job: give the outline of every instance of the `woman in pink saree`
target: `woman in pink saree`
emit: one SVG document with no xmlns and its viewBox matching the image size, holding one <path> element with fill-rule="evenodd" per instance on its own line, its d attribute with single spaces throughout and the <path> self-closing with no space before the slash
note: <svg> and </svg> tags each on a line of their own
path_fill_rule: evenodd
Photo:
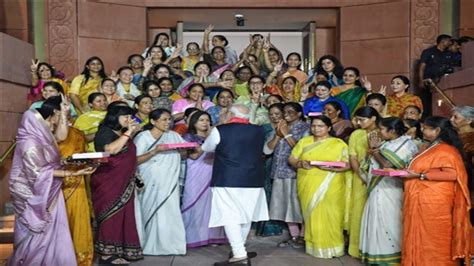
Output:
<svg viewBox="0 0 474 266">
<path fill-rule="evenodd" d="M 9 188 L 13 202 L 15 215 L 14 246 L 13 254 L 9 259 L 7 265 L 77 265 L 76 258 L 68 224 L 64 198 L 61 189 L 63 177 L 80 176 L 93 173 L 93 169 L 87 168 L 73 172 L 60 169 L 60 156 L 56 140 L 61 141 L 67 137 L 67 114 L 69 110 L 69 104 L 58 96 L 48 98 L 41 108 L 29 110 L 24 113 L 17 135 L 17 142 L 9 182 Z"/>
</svg>

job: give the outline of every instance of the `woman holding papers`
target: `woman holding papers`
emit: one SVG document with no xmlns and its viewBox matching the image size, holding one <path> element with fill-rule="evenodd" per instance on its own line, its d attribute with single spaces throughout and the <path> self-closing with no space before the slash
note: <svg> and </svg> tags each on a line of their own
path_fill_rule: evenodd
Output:
<svg viewBox="0 0 474 266">
<path fill-rule="evenodd" d="M 210 184 L 211 184 L 212 171 L 214 159 L 214 153 L 202 152 L 192 150 L 189 154 L 187 161 L 186 175 L 181 209 L 183 220 L 186 230 L 186 235 L 187 247 L 191 248 L 209 245 L 210 244 L 221 244 L 226 243 L 223 227 L 209 228 L 209 223 L 211 211 L 211 205 L 212 197 Z M 186 141 L 202 144 L 206 139 L 211 129 L 211 118 L 209 114 L 203 111 L 198 110 L 190 116 L 188 132 L 183 137 Z"/>
<path fill-rule="evenodd" d="M 186 244 L 185 231 L 180 208 L 178 179 L 180 172 L 181 155 L 178 151 L 165 149 L 164 144 L 181 143 L 185 142 L 177 132 L 169 130 L 171 117 L 170 111 L 163 109 L 156 109 L 150 113 L 149 118 L 150 122 L 142 133 L 138 134 L 134 141 L 137 147 L 138 165 L 138 171 L 143 179 L 145 186 L 143 191 L 138 192 L 135 204 L 135 215 L 141 244 L 143 248 L 143 253 L 147 255 L 181 255 L 186 253 Z"/>
<path fill-rule="evenodd" d="M 459 257 L 469 261 L 471 234 L 471 225 L 469 219 L 470 199 L 467 184 L 468 180 L 465 165 L 462 143 L 456 130 L 447 118 L 437 117 L 427 117 L 423 124 L 423 137 L 430 143 L 429 147 L 422 151 L 411 161 L 404 185 L 402 265 L 459 265 Z"/>
<path fill-rule="evenodd" d="M 362 260 L 369 264 L 400 263 L 401 259 L 401 234 L 403 195 L 403 183 L 401 179 L 394 177 L 375 175 L 369 171 L 366 181 L 368 185 L 368 198 L 364 209 L 361 226 L 360 239 L 360 252 Z M 381 137 L 384 141 L 383 144 L 377 134 L 371 133 L 369 137 L 370 170 L 387 168 L 396 169 L 404 169 L 418 149 L 417 145 L 410 137 L 405 135 L 407 129 L 401 119 L 393 117 L 388 118 L 383 118 L 378 124 Z"/>
<path fill-rule="evenodd" d="M 99 264 L 123 264 L 143 258 L 134 215 L 135 179 L 135 172 L 137 163 L 136 152 L 136 147 L 131 139 L 139 129 L 138 124 L 131 119 L 132 109 L 127 106 L 115 105 L 109 109 L 94 139 L 95 148 L 96 152 L 107 152 L 111 154 L 108 163 L 100 165 L 97 170 L 91 178 L 91 187 L 93 207 L 97 224 L 97 229 L 95 237 L 95 251 L 100 255 Z"/>
<path fill-rule="evenodd" d="M 331 120 L 323 115 L 312 118 L 311 125 L 311 135 L 300 139 L 292 151 L 288 161 L 297 171 L 297 189 L 305 226 L 306 253 L 319 258 L 332 258 L 344 255 L 344 239 L 343 232 L 345 177 L 344 171 L 349 169 L 348 145 L 342 140 L 331 136 L 332 128 Z M 335 162 L 345 162 L 344 166 L 339 168 L 326 166 L 312 166 L 310 161 Z"/>
</svg>

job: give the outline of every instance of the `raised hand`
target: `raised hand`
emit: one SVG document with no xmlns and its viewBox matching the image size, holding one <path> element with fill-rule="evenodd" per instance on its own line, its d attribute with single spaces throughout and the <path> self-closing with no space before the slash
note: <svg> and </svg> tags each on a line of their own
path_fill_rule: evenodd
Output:
<svg viewBox="0 0 474 266">
<path fill-rule="evenodd" d="M 36 73 L 38 69 L 39 61 L 38 59 L 32 59 L 31 62 L 32 60 L 32 65 L 31 63 L 30 69 L 32 73 Z"/>
<path fill-rule="evenodd" d="M 67 116 L 69 114 L 70 110 L 71 103 L 70 102 L 68 98 L 62 93 L 60 93 L 61 99 L 60 109 L 61 113 Z"/>
<path fill-rule="evenodd" d="M 222 81 L 218 83 L 219 85 L 220 86 L 227 89 L 232 89 L 234 84 L 233 81 Z"/>
<path fill-rule="evenodd" d="M 379 93 L 385 96 L 386 96 L 386 92 L 387 86 L 383 85 L 382 84 L 378 92 Z"/>
<path fill-rule="evenodd" d="M 116 83 L 119 79 L 119 76 L 115 70 L 112 70 L 111 74 L 110 75 L 110 79 L 114 80 Z"/>
<path fill-rule="evenodd" d="M 367 76 L 363 76 L 362 78 L 361 76 L 361 82 L 363 86 L 368 92 L 372 92 L 372 85 L 370 81 L 368 80 Z"/>
<path fill-rule="evenodd" d="M 177 43 L 176 48 L 171 55 L 171 58 L 175 58 L 178 57 L 182 50 L 183 46 L 181 43 Z"/>
<path fill-rule="evenodd" d="M 213 31 L 214 27 L 215 26 L 211 24 L 207 26 L 204 32 L 204 34 L 208 35 Z"/>
<path fill-rule="evenodd" d="M 268 52 L 271 46 L 268 38 L 264 38 L 263 46 L 262 49 L 264 52 Z"/>
<path fill-rule="evenodd" d="M 274 66 L 274 71 L 277 73 L 281 71 L 283 67 L 283 61 L 280 61 L 279 63 Z"/>
<path fill-rule="evenodd" d="M 370 148 L 374 149 L 379 148 L 381 144 L 381 140 L 379 136 L 378 135 L 377 131 L 372 131 L 368 134 L 369 146 Z"/>
<path fill-rule="evenodd" d="M 129 134 L 127 135 L 132 136 L 139 131 L 140 131 L 141 127 L 139 124 L 132 119 L 130 119 L 128 124 L 126 134 Z"/>
</svg>

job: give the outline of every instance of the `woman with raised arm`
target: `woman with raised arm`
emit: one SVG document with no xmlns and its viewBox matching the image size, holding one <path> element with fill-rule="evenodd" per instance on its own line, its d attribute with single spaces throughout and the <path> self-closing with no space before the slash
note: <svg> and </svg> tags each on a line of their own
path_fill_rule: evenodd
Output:
<svg viewBox="0 0 474 266">
<path fill-rule="evenodd" d="M 200 151 L 190 150 L 188 154 L 185 183 L 181 210 L 186 231 L 186 237 L 187 247 L 191 248 L 213 244 L 221 244 L 227 242 L 225 236 L 223 227 L 219 227 L 209 228 L 209 224 L 212 198 L 210 183 L 211 181 L 214 158 L 214 154 Z M 203 111 L 198 110 L 190 116 L 188 132 L 182 137 L 189 142 L 195 142 L 202 145 L 210 132 L 211 126 L 211 118 L 209 114 Z"/>
<path fill-rule="evenodd" d="M 135 173 L 137 164 L 136 147 L 131 139 L 139 129 L 138 124 L 131 119 L 133 111 L 129 106 L 113 105 L 108 111 L 94 139 L 95 148 L 96 152 L 107 152 L 111 155 L 106 164 L 101 164 L 91 178 L 91 187 L 93 207 L 97 224 L 95 239 L 95 252 L 100 255 L 99 264 L 126 264 L 132 261 L 143 259 L 142 251 L 136 226 L 134 201 L 135 193 Z"/>
<path fill-rule="evenodd" d="M 279 247 L 285 247 L 290 246 L 296 248 L 302 248 L 304 245 L 302 225 L 303 219 L 297 194 L 297 188 L 296 171 L 288 162 L 291 150 L 301 138 L 305 135 L 309 128 L 308 124 L 304 122 L 304 116 L 302 108 L 298 103 L 290 102 L 284 105 L 283 118 L 279 123 L 276 129 L 276 134 L 278 137 L 278 141 L 274 148 L 274 153 L 271 172 L 271 176 L 273 180 L 273 184 L 270 204 L 269 209 L 270 219 L 287 222 L 290 234 L 290 238 L 278 244 Z"/>
<path fill-rule="evenodd" d="M 23 116 L 18 130 L 16 147 L 9 179 L 9 189 L 11 194 L 15 215 L 14 246 L 13 254 L 8 260 L 7 265 L 77 265 L 74 247 L 69 229 L 64 197 L 61 188 L 65 177 L 76 177 L 92 173 L 96 169 L 86 168 L 75 171 L 61 169 L 60 160 L 61 159 L 57 143 L 65 140 L 68 133 L 68 126 L 67 117 L 69 110 L 69 104 L 65 97 L 55 96 L 48 99 L 40 108 L 26 111 Z"/>
<path fill-rule="evenodd" d="M 215 47 L 219 46 L 224 48 L 226 57 L 225 56 L 225 61 L 229 64 L 233 65 L 234 64 L 238 61 L 238 57 L 236 52 L 229 45 L 229 43 L 226 37 L 222 35 L 214 35 L 212 38 L 212 46 Z M 214 26 L 213 25 L 209 25 L 204 31 L 202 48 L 204 54 L 209 54 L 210 52 L 209 44 L 210 34 L 214 28 Z"/>
<path fill-rule="evenodd" d="M 373 133 L 369 135 L 369 161 L 369 170 L 366 181 L 368 185 L 368 195 L 363 214 L 361 226 L 361 231 L 360 252 L 362 261 L 368 264 L 401 263 L 402 221 L 403 189 L 403 183 L 400 179 L 388 176 L 371 174 L 371 169 L 391 169 L 400 170 L 405 169 L 411 159 L 418 151 L 418 147 L 411 137 L 405 135 L 407 129 L 400 118 L 390 117 L 381 119 L 378 124 L 381 138 L 376 134 Z"/>
<path fill-rule="evenodd" d="M 368 138 L 369 134 L 374 134 L 377 130 L 377 124 L 380 119 L 378 112 L 371 107 L 365 106 L 358 109 L 355 113 L 355 120 L 359 128 L 352 133 L 349 139 L 349 159 L 352 170 L 352 176 L 348 176 L 346 192 L 346 215 L 348 220 L 346 225 L 349 235 L 349 246 L 348 253 L 353 257 L 360 258 L 359 246 L 360 240 L 360 235 L 361 221 L 363 212 L 367 197 L 367 181 L 368 167 L 367 156 L 369 147 L 368 142 Z"/>
<path fill-rule="evenodd" d="M 41 62 L 41 63 L 37 60 L 32 60 L 32 64 L 30 68 L 31 70 L 32 84 L 32 88 L 28 94 L 28 98 L 29 104 L 33 103 L 37 101 L 44 100 L 45 98 L 41 98 L 43 89 L 45 84 L 52 81 L 60 84 L 64 91 L 66 95 L 69 91 L 69 87 L 67 83 L 62 79 L 56 77 L 56 71 L 53 66 L 45 62 Z"/>
</svg>

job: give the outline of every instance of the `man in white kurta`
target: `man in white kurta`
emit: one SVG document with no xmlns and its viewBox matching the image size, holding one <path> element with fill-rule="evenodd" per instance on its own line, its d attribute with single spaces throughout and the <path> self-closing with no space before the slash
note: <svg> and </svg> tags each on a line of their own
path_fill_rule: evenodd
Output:
<svg viewBox="0 0 474 266">
<path fill-rule="evenodd" d="M 229 110 L 230 114 L 228 123 L 214 128 L 202 146 L 202 150 L 208 152 L 215 152 L 215 158 L 213 172 L 213 178 L 211 182 L 212 194 L 211 214 L 209 227 L 223 226 L 232 248 L 233 256 L 227 261 L 218 263 L 214 265 L 246 265 L 250 262 L 244 245 L 253 222 L 268 220 L 268 208 L 263 183 L 263 161 L 261 156 L 263 148 L 264 138 L 263 129 L 259 126 L 249 124 L 249 108 L 243 105 L 235 105 Z"/>
</svg>

